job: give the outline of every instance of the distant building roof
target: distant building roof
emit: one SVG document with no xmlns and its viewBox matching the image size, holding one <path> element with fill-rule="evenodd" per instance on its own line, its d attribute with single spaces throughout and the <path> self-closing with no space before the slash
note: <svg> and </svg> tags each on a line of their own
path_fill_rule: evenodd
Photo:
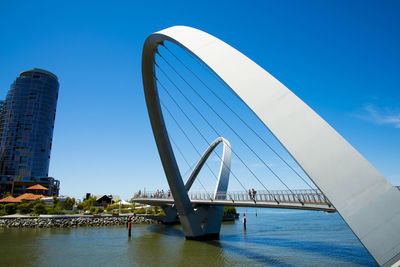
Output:
<svg viewBox="0 0 400 267">
<path fill-rule="evenodd" d="M 47 75 L 55 79 L 56 80 L 58 80 L 57 76 L 54 74 L 48 71 L 38 68 L 34 68 L 34 69 L 21 72 L 20 75 L 20 76 L 24 76 L 24 74 L 36 73 L 43 74 Z"/>
<path fill-rule="evenodd" d="M 96 200 L 98 200 L 103 197 L 106 196 L 111 199 L 115 202 L 119 201 L 120 199 L 121 201 L 120 196 L 116 195 L 94 195 L 95 198 L 96 196 Z"/>
<path fill-rule="evenodd" d="M 47 188 L 39 184 L 35 184 L 37 185 L 34 185 L 25 189 L 26 190 L 48 190 Z"/>
<path fill-rule="evenodd" d="M 17 203 L 22 201 L 18 199 L 11 196 L 8 196 L 0 200 L 1 203 Z"/>
<path fill-rule="evenodd" d="M 111 202 L 112 200 L 112 195 L 105 195 L 101 196 L 102 197 L 96 199 L 96 202 L 109 201 Z"/>
<path fill-rule="evenodd" d="M 38 195 L 30 193 L 26 193 L 22 195 L 17 197 L 16 199 L 21 201 L 24 200 L 34 200 L 39 199 L 44 197 L 46 197 L 42 195 Z"/>
</svg>

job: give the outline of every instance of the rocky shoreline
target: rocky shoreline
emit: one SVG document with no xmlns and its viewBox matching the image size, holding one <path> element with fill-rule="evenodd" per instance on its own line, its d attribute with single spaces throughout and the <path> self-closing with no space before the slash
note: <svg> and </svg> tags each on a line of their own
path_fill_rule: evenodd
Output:
<svg viewBox="0 0 400 267">
<path fill-rule="evenodd" d="M 103 226 L 122 225 L 126 224 L 127 217 L 125 216 L 83 217 L 73 216 L 75 217 L 61 216 L 59 217 L 27 217 L 5 218 L 0 218 L 0 228 L 69 228 L 91 226 Z M 158 224 L 162 222 L 152 217 L 136 216 L 132 218 L 132 224 Z"/>
</svg>

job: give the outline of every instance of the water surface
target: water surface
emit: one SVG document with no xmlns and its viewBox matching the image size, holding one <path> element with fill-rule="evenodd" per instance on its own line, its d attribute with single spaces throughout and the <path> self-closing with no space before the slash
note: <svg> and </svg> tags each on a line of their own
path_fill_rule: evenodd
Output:
<svg viewBox="0 0 400 267">
<path fill-rule="evenodd" d="M 160 225 L 134 225 L 131 240 L 127 236 L 126 227 L 93 227 L 50 229 L 0 229 L 0 266 L 7 266 L 375 266 L 375 262 L 337 213 L 329 214 L 323 212 L 259 209 L 256 216 L 255 209 L 238 209 L 241 214 L 246 213 L 247 223 L 247 231 L 243 230 L 242 220 L 231 223 L 223 223 L 220 240 L 205 242 L 186 240 L 179 225 L 172 226 Z"/>
</svg>

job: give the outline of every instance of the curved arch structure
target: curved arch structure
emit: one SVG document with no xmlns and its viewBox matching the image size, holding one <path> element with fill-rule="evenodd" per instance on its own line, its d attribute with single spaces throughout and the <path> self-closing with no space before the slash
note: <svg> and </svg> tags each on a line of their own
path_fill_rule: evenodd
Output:
<svg viewBox="0 0 400 267">
<path fill-rule="evenodd" d="M 195 236 L 201 233 L 201 228 L 186 192 L 167 134 L 158 98 L 157 88 L 154 78 L 154 55 L 159 45 L 166 40 L 176 44 L 196 57 L 206 65 L 231 88 L 269 129 L 329 200 L 379 265 L 390 265 L 400 260 L 400 192 L 394 187 L 356 150 L 324 120 L 299 98 L 270 74 L 237 50 L 220 40 L 204 32 L 190 27 L 175 26 L 150 35 L 144 43 L 142 58 L 142 75 L 147 107 L 159 153 L 169 185 L 175 201 L 186 236 Z"/>
<path fill-rule="evenodd" d="M 230 144 L 227 140 L 222 137 L 219 137 L 209 146 L 200 159 L 193 170 L 185 184 L 186 191 L 189 191 L 198 174 L 212 152 L 218 145 L 218 144 L 223 143 L 223 153 L 222 155 L 217 184 L 214 193 L 213 199 L 225 200 L 229 181 L 230 168 L 231 164 L 231 149 Z"/>
<path fill-rule="evenodd" d="M 220 168 L 216 186 L 212 200 L 226 200 L 227 188 L 228 188 L 231 160 L 231 149 L 229 141 L 220 136 L 212 143 L 210 145 L 203 154 L 191 173 L 185 184 L 185 190 L 188 192 L 196 179 L 200 171 L 215 148 L 221 143 L 223 143 L 223 149 Z M 200 236 L 206 235 L 213 238 L 218 237 L 219 235 L 221 225 L 223 216 L 223 207 L 218 206 L 200 206 L 195 211 L 198 218 L 202 223 L 203 234 Z M 162 207 L 167 217 L 164 222 L 169 223 L 175 222 L 177 211 L 175 206 L 169 207 Z"/>
</svg>

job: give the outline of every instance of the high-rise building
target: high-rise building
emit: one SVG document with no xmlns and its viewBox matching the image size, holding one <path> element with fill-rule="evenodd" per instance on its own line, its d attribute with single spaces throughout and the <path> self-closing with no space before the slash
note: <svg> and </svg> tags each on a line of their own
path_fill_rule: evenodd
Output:
<svg viewBox="0 0 400 267">
<path fill-rule="evenodd" d="M 4 195 L 7 192 L 11 192 L 14 196 L 24 193 L 25 188 L 35 184 L 40 184 L 48 188 L 50 195 L 58 195 L 59 189 L 59 181 L 49 176 L 48 174 L 56 109 L 59 87 L 58 78 L 53 74 L 47 71 L 35 68 L 35 69 L 22 72 L 13 83 L 2 105 L 0 102 L 1 113 L 0 118 L 0 194 Z"/>
</svg>

